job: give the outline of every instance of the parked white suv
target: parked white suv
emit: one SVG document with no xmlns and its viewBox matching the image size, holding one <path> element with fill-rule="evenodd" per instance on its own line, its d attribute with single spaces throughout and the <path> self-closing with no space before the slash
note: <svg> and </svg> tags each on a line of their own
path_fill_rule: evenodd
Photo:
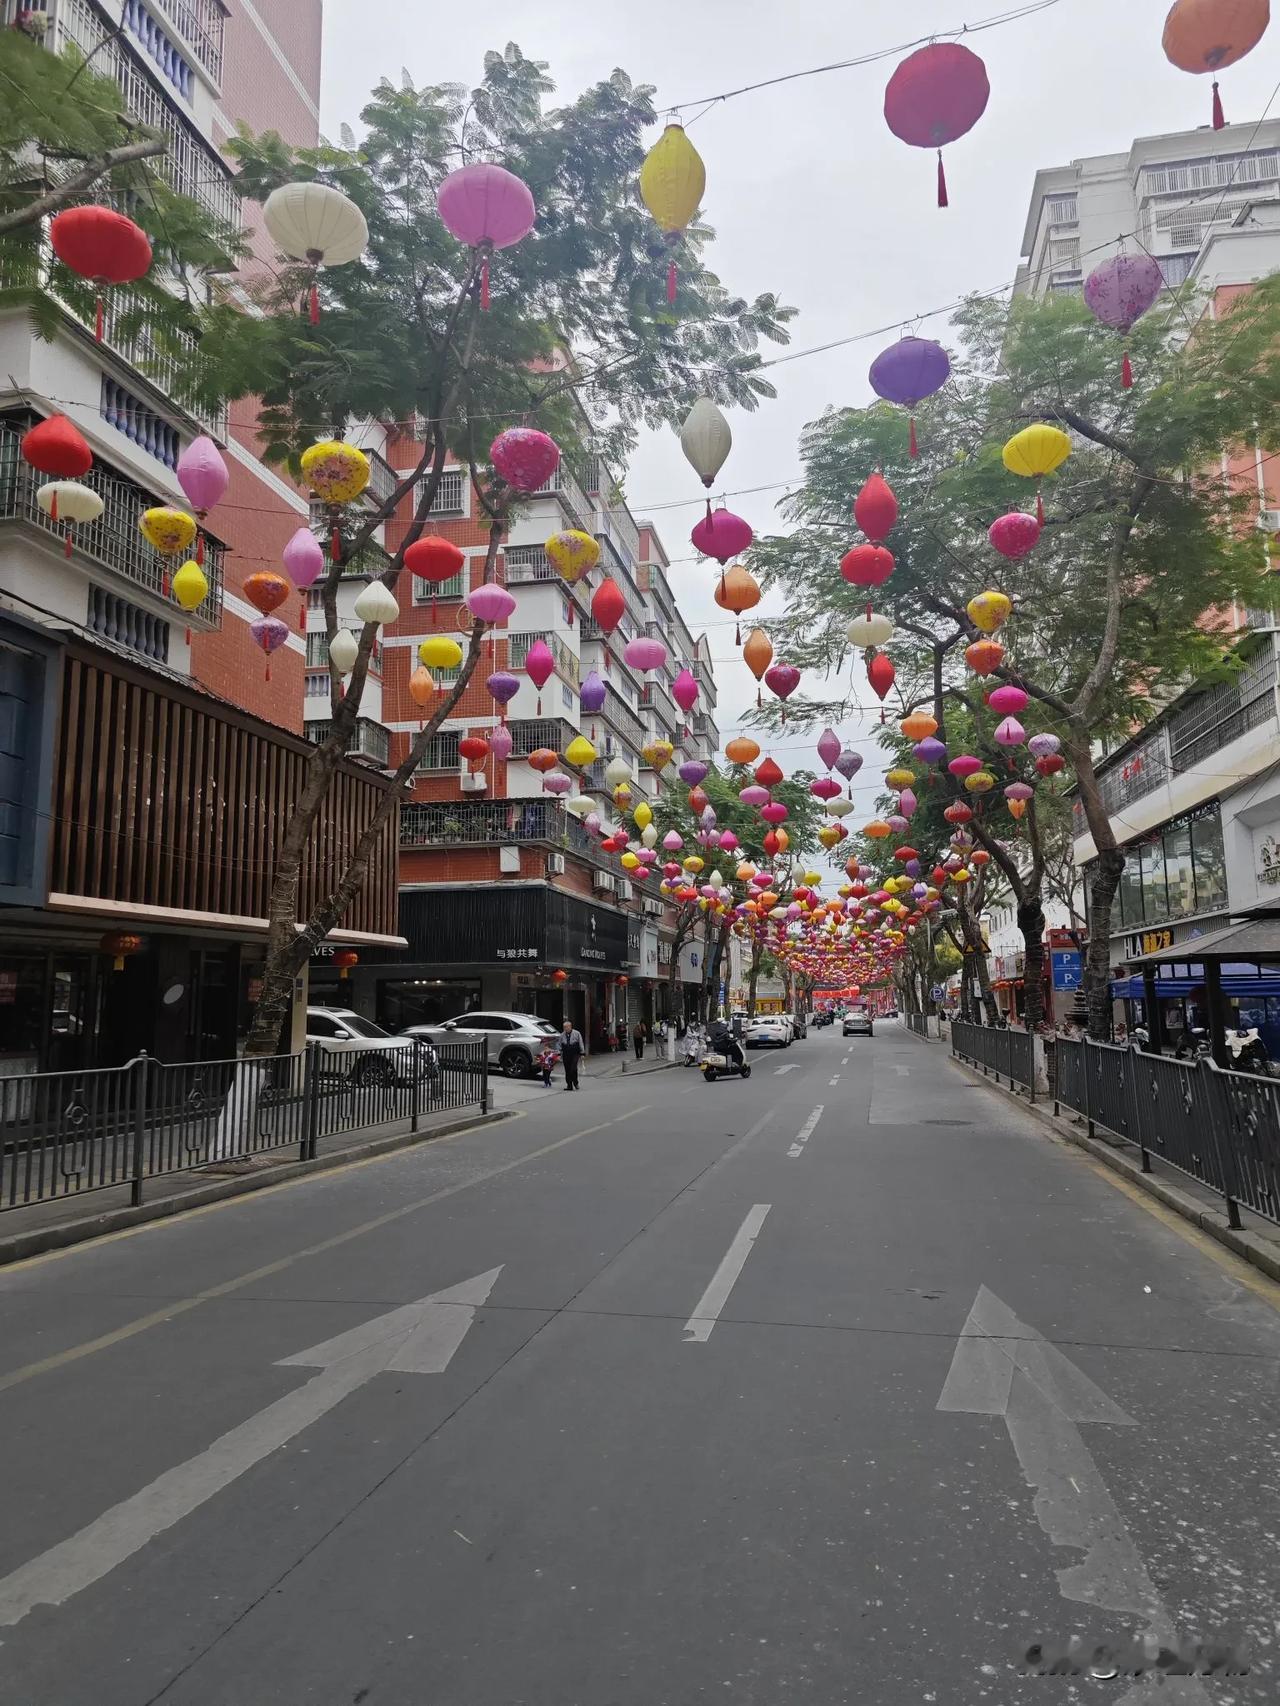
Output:
<svg viewBox="0 0 1280 1706">
<path fill-rule="evenodd" d="M 342 1065 L 356 1082 L 389 1084 L 398 1081 L 409 1082 L 410 1058 L 405 1039 L 394 1037 L 382 1027 L 349 1009 L 310 1005 L 307 1010 L 306 1041 L 320 1045 L 326 1055 L 335 1057 L 334 1065 Z M 438 1060 L 434 1046 L 419 1052 L 418 1069 L 420 1076 L 433 1077 L 438 1073 Z"/>
<path fill-rule="evenodd" d="M 557 1027 L 533 1014 L 512 1012 L 467 1012 L 440 1024 L 410 1026 L 402 1033 L 405 1038 L 421 1037 L 431 1041 L 441 1053 L 447 1056 L 449 1039 L 485 1039 L 489 1067 L 497 1066 L 506 1077 L 528 1077 L 534 1074 L 536 1057 L 548 1043 L 560 1035 Z"/>
</svg>

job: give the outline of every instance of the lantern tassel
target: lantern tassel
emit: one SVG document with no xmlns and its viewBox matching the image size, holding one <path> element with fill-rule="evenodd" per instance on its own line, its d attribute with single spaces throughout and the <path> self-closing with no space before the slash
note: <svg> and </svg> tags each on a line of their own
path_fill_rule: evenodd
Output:
<svg viewBox="0 0 1280 1706">
<path fill-rule="evenodd" d="M 70 558 L 72 554 L 72 530 L 69 524 L 66 530 L 64 544 L 64 554 L 66 558 Z"/>
<path fill-rule="evenodd" d="M 918 459 L 919 453 L 915 419 L 913 415 L 910 420 L 909 437 L 909 454 L 912 459 Z"/>
<path fill-rule="evenodd" d="M 537 710 L 536 714 L 541 718 L 542 712 L 542 703 L 540 693 L 537 702 Z"/>
<path fill-rule="evenodd" d="M 1037 489 L 1037 520 L 1042 527 L 1045 521 L 1045 514 L 1041 489 Z"/>
<path fill-rule="evenodd" d="M 947 208 L 949 204 L 948 190 L 942 153 L 941 149 L 938 149 L 937 184 L 938 204 L 939 208 Z"/>
<path fill-rule="evenodd" d="M 269 657 L 268 658 L 265 665 L 265 671 L 264 678 L 267 683 L 270 683 L 271 679 L 271 667 Z"/>
<path fill-rule="evenodd" d="M 1133 388 L 1133 381 L 1132 366 L 1129 353 L 1126 349 L 1122 362 L 1122 389 L 1129 390 Z"/>
<path fill-rule="evenodd" d="M 762 702 L 761 691 L 758 685 L 757 694 L 757 707 L 758 709 L 762 708 Z"/>
<path fill-rule="evenodd" d="M 189 649 L 192 642 L 192 631 L 188 625 L 185 631 L 185 641 Z"/>
<path fill-rule="evenodd" d="M 487 254 L 482 262 L 480 274 L 480 307 L 482 311 L 488 311 L 490 304 L 490 282 L 489 259 Z"/>
<path fill-rule="evenodd" d="M 58 507 L 58 496 L 55 488 L 51 495 L 50 506 L 50 519 L 55 523 L 59 520 Z"/>
<path fill-rule="evenodd" d="M 313 277 L 309 290 L 309 320 L 311 325 L 318 325 L 320 321 L 320 309 L 317 284 Z"/>
<path fill-rule="evenodd" d="M 167 566 L 162 575 L 162 584 L 161 589 L 163 597 L 168 597 L 170 593 L 170 577 Z"/>
<path fill-rule="evenodd" d="M 437 601 L 435 593 L 433 591 L 431 602 L 431 623 L 433 627 L 437 625 Z"/>
<path fill-rule="evenodd" d="M 1218 82 L 1215 78 L 1212 86 L 1213 94 L 1212 117 L 1212 126 L 1215 131 L 1223 130 L 1226 123 Z"/>
<path fill-rule="evenodd" d="M 666 292 L 667 303 L 672 305 L 676 302 L 677 290 L 677 264 L 673 258 L 669 263 L 667 275 Z"/>
<path fill-rule="evenodd" d="M 203 567 L 205 556 L 205 543 L 202 531 L 197 533 L 195 552 L 195 560 L 198 566 Z"/>
<path fill-rule="evenodd" d="M 740 621 L 736 621 L 735 626 L 735 646 L 741 647 Z"/>
<path fill-rule="evenodd" d="M 100 293 L 96 296 L 95 307 L 95 341 L 102 342 L 104 334 L 105 309 L 103 297 Z"/>
</svg>

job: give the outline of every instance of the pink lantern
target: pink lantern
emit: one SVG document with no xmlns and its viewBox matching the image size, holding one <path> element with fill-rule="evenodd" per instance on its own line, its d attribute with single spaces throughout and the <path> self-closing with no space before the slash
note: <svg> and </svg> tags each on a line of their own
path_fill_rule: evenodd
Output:
<svg viewBox="0 0 1280 1706">
<path fill-rule="evenodd" d="M 1055 756 L 1059 753 L 1061 746 L 1061 739 L 1053 733 L 1039 733 L 1032 736 L 1028 743 L 1029 750 L 1032 756 L 1037 759 Z"/>
<path fill-rule="evenodd" d="M 837 796 L 842 793 L 841 784 L 832 777 L 828 776 L 816 779 L 810 783 L 810 791 L 813 796 L 823 800 L 828 800 Z"/>
<path fill-rule="evenodd" d="M 1024 557 L 1036 546 L 1041 534 L 1041 525 L 1035 515 L 1019 511 L 1014 511 L 999 518 L 990 526 L 988 538 L 993 548 L 1007 559 L 1015 560 Z"/>
<path fill-rule="evenodd" d="M 750 525 L 744 520 L 726 509 L 708 510 L 707 515 L 692 529 L 691 540 L 698 552 L 715 560 L 724 565 L 733 557 L 745 552 L 752 542 L 754 535 Z"/>
<path fill-rule="evenodd" d="M 565 795 L 574 785 L 571 777 L 560 771 L 553 770 L 545 774 L 543 780 L 543 790 L 557 796 Z"/>
<path fill-rule="evenodd" d="M 987 696 L 987 703 L 991 709 L 1001 716 L 1013 716 L 1023 711 L 1029 702 L 1029 696 L 1023 689 L 1012 684 L 1004 684 L 997 688 Z"/>
<path fill-rule="evenodd" d="M 270 655 L 285 643 L 290 631 L 286 623 L 274 615 L 256 617 L 249 625 L 252 638 L 268 657 L 264 678 L 269 682 L 271 678 Z"/>
<path fill-rule="evenodd" d="M 495 624 L 505 621 L 516 608 L 516 599 L 505 587 L 492 583 L 482 583 L 467 594 L 463 602 L 478 620 L 490 624 Z"/>
<path fill-rule="evenodd" d="M 886 821 L 894 834 L 904 834 L 909 826 L 907 819 L 900 814 L 893 814 Z"/>
<path fill-rule="evenodd" d="M 772 665 L 765 673 L 764 678 L 765 685 L 783 702 L 782 721 L 785 725 L 786 718 L 785 701 L 797 688 L 801 678 L 799 669 L 789 664 L 780 663 Z"/>
<path fill-rule="evenodd" d="M 1017 801 L 1028 801 L 1034 796 L 1034 789 L 1029 785 L 1023 782 L 1014 782 L 1005 787 L 1004 794 L 1007 799 Z"/>
<path fill-rule="evenodd" d="M 623 655 L 626 662 L 630 667 L 643 673 L 659 669 L 667 660 L 667 648 L 662 642 L 652 638 L 641 636 L 628 642 L 624 649 Z"/>
<path fill-rule="evenodd" d="M 213 440 L 204 434 L 191 441 L 180 456 L 175 471 L 176 477 L 194 512 L 201 518 L 224 497 L 229 483 L 229 471 Z"/>
<path fill-rule="evenodd" d="M 739 799 L 748 806 L 764 806 L 771 798 L 769 790 L 757 784 L 751 784 L 739 791 Z"/>
<path fill-rule="evenodd" d="M 947 767 L 950 774 L 958 778 L 963 779 L 983 769 L 983 761 L 971 755 L 960 755 L 950 761 Z"/>
<path fill-rule="evenodd" d="M 913 789 L 907 788 L 902 790 L 899 797 L 899 814 L 906 819 L 910 819 L 918 808 L 918 801 Z"/>
<path fill-rule="evenodd" d="M 554 659 L 550 649 L 542 639 L 537 639 L 528 649 L 524 668 L 538 690 L 537 714 L 542 715 L 541 691 L 554 670 Z"/>
<path fill-rule="evenodd" d="M 489 307 L 489 257 L 493 250 L 509 247 L 523 239 L 535 225 L 536 209 L 531 191 L 521 179 L 498 165 L 478 162 L 450 173 L 440 187 L 436 204 L 442 222 L 456 239 L 481 253 L 480 308 Z"/>
<path fill-rule="evenodd" d="M 1011 748 L 1023 744 L 1026 739 L 1026 731 L 1021 722 L 1014 716 L 1008 716 L 1001 721 L 995 731 L 995 741 L 1004 748 Z"/>
<path fill-rule="evenodd" d="M 504 722 L 490 732 L 488 741 L 491 754 L 497 762 L 504 763 L 510 756 L 513 746 L 513 737 Z"/>
<path fill-rule="evenodd" d="M 740 845 L 738 838 L 732 830 L 725 829 L 720 836 L 720 845 L 723 850 L 729 852 L 735 851 Z"/>
<path fill-rule="evenodd" d="M 760 807 L 760 815 L 764 820 L 772 825 L 778 825 L 786 821 L 789 816 L 789 810 L 783 803 L 776 801 L 769 801 Z"/>
<path fill-rule="evenodd" d="M 1133 326 L 1155 303 L 1164 287 L 1164 279 L 1159 262 L 1147 253 L 1133 255 L 1121 252 L 1104 261 L 1084 281 L 1083 293 L 1086 304 L 1102 324 L 1118 332 L 1126 338 Z M 1132 388 L 1132 367 L 1127 347 L 1122 360 L 1122 385 L 1125 390 Z"/>
<path fill-rule="evenodd" d="M 820 758 L 828 770 L 832 769 L 841 753 L 841 743 L 839 738 L 831 728 L 827 726 L 820 736 L 817 743 L 817 751 Z"/>
<path fill-rule="evenodd" d="M 683 838 L 674 829 L 667 832 L 663 839 L 663 848 L 670 852 L 679 851 L 684 845 Z"/>
<path fill-rule="evenodd" d="M 560 449 L 549 435 L 532 428 L 513 427 L 499 434 L 491 444 L 490 457 L 494 469 L 514 489 L 529 492 L 535 491 L 549 480 L 560 464 L 561 456 Z"/>
<path fill-rule="evenodd" d="M 326 568 L 326 562 L 323 550 L 309 528 L 301 527 L 293 534 L 284 547 L 282 555 L 284 565 L 290 577 L 299 590 L 304 592 L 313 585 Z M 306 622 L 306 601 L 304 597 L 301 608 L 301 625 L 305 632 Z"/>
<path fill-rule="evenodd" d="M 682 667 L 672 684 L 671 691 L 672 697 L 686 714 L 691 712 L 698 699 L 699 687 L 695 678 L 687 667 Z"/>
</svg>

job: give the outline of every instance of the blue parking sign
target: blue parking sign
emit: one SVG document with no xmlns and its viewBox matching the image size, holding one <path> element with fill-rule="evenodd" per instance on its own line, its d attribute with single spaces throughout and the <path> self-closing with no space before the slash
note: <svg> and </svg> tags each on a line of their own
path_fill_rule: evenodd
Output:
<svg viewBox="0 0 1280 1706">
<path fill-rule="evenodd" d="M 1079 951 L 1052 951 L 1051 958 L 1052 985 L 1055 990 L 1069 991 L 1081 988 L 1083 981 L 1083 956 Z"/>
</svg>

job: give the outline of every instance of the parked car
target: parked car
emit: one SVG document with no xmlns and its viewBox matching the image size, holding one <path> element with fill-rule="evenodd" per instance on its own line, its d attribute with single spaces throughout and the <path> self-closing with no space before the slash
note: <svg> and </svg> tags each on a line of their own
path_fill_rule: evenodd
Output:
<svg viewBox="0 0 1280 1706">
<path fill-rule="evenodd" d="M 843 1020 L 842 1033 L 844 1037 L 859 1035 L 873 1036 L 873 1021 L 870 1009 L 864 1006 L 851 1006 L 846 1012 Z"/>
<path fill-rule="evenodd" d="M 766 1015 L 758 1017 L 746 1026 L 743 1041 L 746 1048 L 765 1047 L 788 1047 L 792 1039 L 790 1028 L 784 1015 Z"/>
<path fill-rule="evenodd" d="M 557 1027 L 533 1014 L 494 1011 L 465 1013 L 440 1024 L 408 1026 L 403 1033 L 404 1037 L 426 1037 L 446 1058 L 450 1040 L 484 1040 L 487 1046 L 487 1060 L 490 1068 L 496 1067 L 509 1078 L 533 1076 L 537 1057 L 548 1040 L 559 1035 Z"/>
<path fill-rule="evenodd" d="M 306 1042 L 319 1044 L 333 1066 L 344 1068 L 355 1082 L 388 1084 L 410 1082 L 409 1075 L 415 1064 L 419 1077 L 433 1078 L 439 1074 L 439 1063 L 436 1049 L 426 1041 L 412 1057 L 403 1038 L 397 1038 L 380 1026 L 349 1009 L 323 1006 L 309 1006 L 307 1010 Z"/>
</svg>

